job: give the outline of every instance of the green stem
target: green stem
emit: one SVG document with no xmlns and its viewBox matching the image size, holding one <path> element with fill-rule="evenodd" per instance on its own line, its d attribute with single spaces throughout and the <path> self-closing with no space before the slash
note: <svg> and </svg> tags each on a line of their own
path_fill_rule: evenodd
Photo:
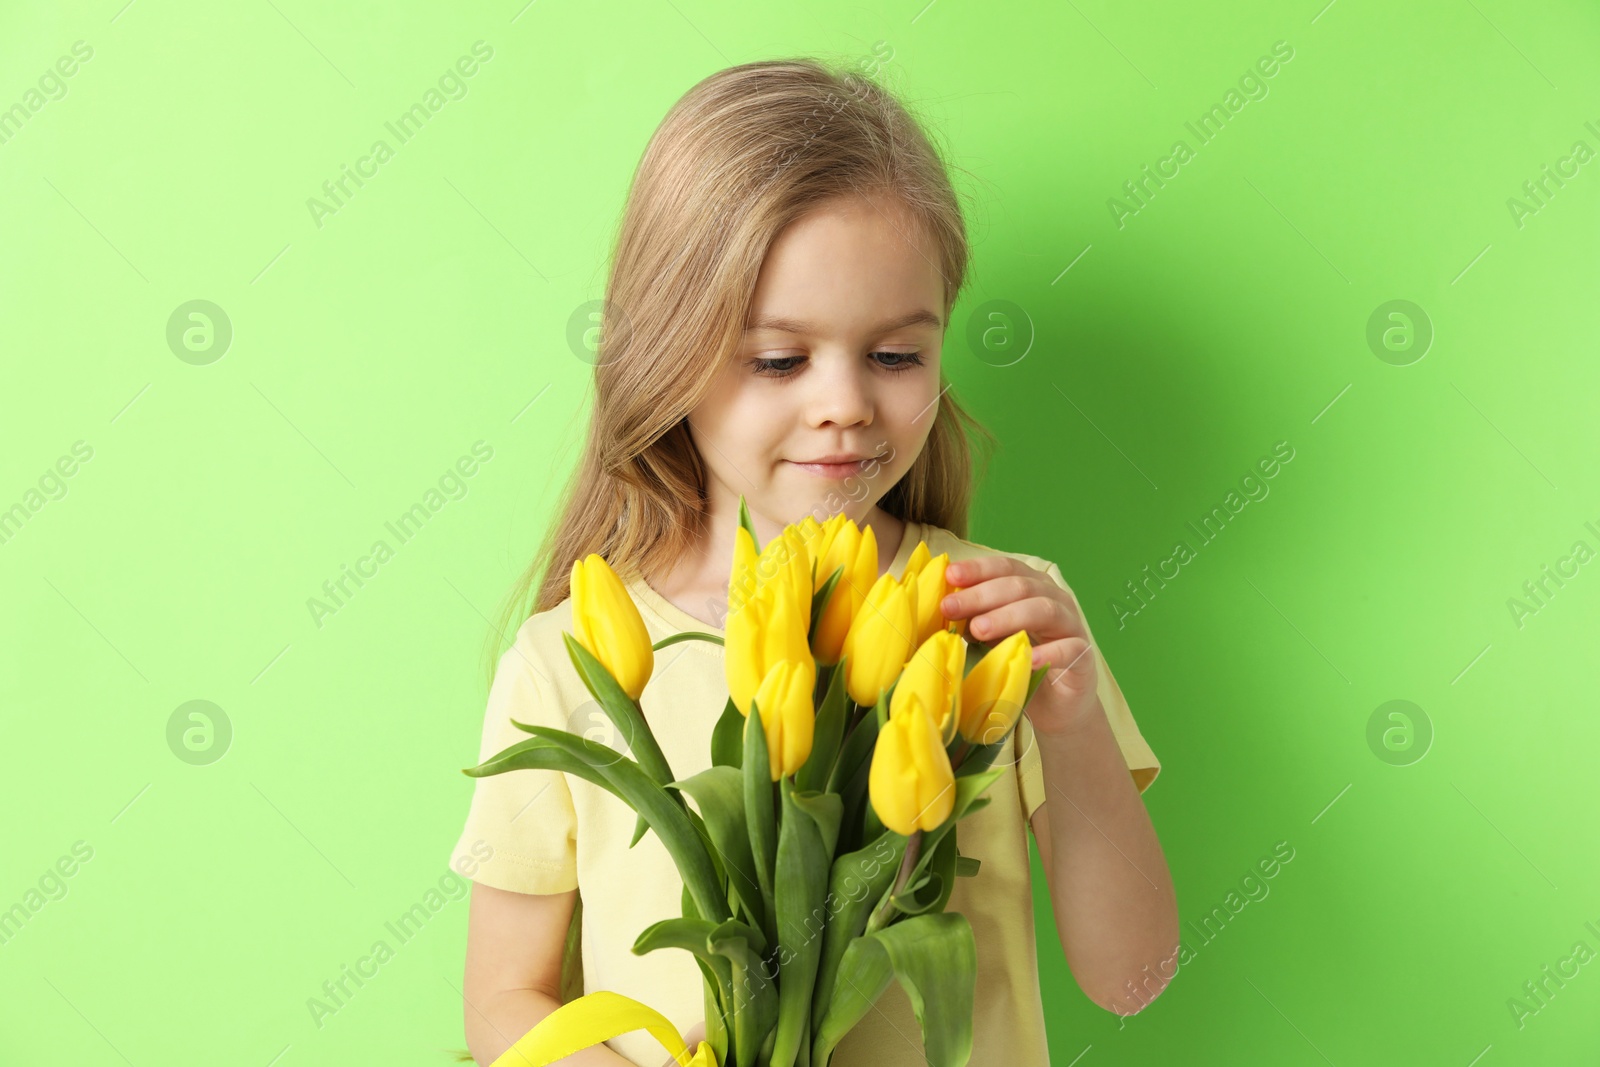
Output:
<svg viewBox="0 0 1600 1067">
<path fill-rule="evenodd" d="M 666 637 L 651 645 L 653 650 L 658 650 L 679 642 L 690 640 L 702 640 L 721 645 L 725 643 L 723 638 L 712 634 L 695 631 L 685 631 Z"/>
<path fill-rule="evenodd" d="M 922 841 L 923 831 L 915 830 L 908 840 L 894 884 L 870 917 L 865 929 L 865 934 L 870 935 L 889 923 L 893 911 L 892 898 L 905 887 L 916 864 Z"/>
</svg>

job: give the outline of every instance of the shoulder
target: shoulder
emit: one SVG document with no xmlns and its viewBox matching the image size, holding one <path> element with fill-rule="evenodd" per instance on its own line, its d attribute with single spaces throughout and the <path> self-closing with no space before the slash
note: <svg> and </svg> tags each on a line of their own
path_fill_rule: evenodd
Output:
<svg viewBox="0 0 1600 1067">
<path fill-rule="evenodd" d="M 499 661 L 499 674 L 530 672 L 553 691 L 560 691 L 558 679 L 563 673 L 570 672 L 576 679 L 576 670 L 571 665 L 562 634 L 572 630 L 572 604 L 570 596 L 553 607 L 529 616 L 519 626 L 510 645 L 502 652 Z"/>
<path fill-rule="evenodd" d="M 943 553 L 948 554 L 950 562 L 991 555 L 1007 556 L 1049 574 L 1065 587 L 1065 582 L 1057 565 L 1050 559 L 1029 553 L 1005 550 L 961 537 L 947 529 L 923 522 L 921 526 L 921 538 L 927 545 L 930 555 L 935 557 Z"/>
</svg>

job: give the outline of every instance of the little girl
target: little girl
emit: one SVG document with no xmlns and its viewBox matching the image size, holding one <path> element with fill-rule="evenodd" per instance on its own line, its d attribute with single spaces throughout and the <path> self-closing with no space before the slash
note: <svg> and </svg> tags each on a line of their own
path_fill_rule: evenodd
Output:
<svg viewBox="0 0 1600 1067">
<path fill-rule="evenodd" d="M 969 257 L 961 211 L 940 157 L 903 107 L 874 83 L 809 60 L 745 63 L 705 78 L 672 107 L 648 144 L 633 179 L 610 270 L 590 432 L 558 520 L 508 606 L 508 626 L 536 584 L 534 607 L 494 669 L 479 751 L 481 761 L 526 738 L 511 719 L 561 728 L 630 752 L 582 685 L 561 640 L 573 627 L 568 584 L 572 560 L 597 552 L 624 578 L 654 641 L 688 629 L 722 635 L 739 502 L 744 496 L 762 545 L 791 523 L 845 512 L 878 546 L 878 572 L 899 575 L 919 543 L 950 560 L 944 613 L 988 645 L 1023 629 L 1049 671 L 1014 732 L 1014 770 L 989 788 L 990 804 L 960 823 L 960 851 L 981 861 L 977 875 L 959 878 L 947 907 L 970 920 L 977 948 L 973 1067 L 1049 1063 L 1037 967 L 1028 831 L 1037 843 L 1064 955 L 1082 990 L 1099 1005 L 1127 1015 L 1149 1002 L 1175 973 L 1178 932 L 1174 888 L 1140 793 L 1160 772 L 1058 566 L 1043 557 L 997 551 L 964 539 L 972 480 L 967 428 L 977 428 L 949 390 L 940 352 Z M 695 1044 L 704 1031 L 703 975 L 687 950 L 630 951 L 647 925 L 681 914 L 682 880 L 654 832 L 630 847 L 636 814 L 604 789 L 561 772 L 525 769 L 479 779 L 451 866 L 473 874 L 465 984 L 465 1027 L 472 1058 L 485 1066 L 564 1001 L 609 988 L 661 1011 Z M 677 777 L 685 779 L 710 766 L 709 737 L 727 698 L 721 646 L 693 640 L 662 648 L 640 705 Z M 924 1064 L 920 1030 L 904 990 L 894 982 L 833 1055 L 836 1067 L 911 1067 Z M 642 1029 L 561 1060 L 562 1064 L 661 1065 L 662 1045 Z"/>
</svg>

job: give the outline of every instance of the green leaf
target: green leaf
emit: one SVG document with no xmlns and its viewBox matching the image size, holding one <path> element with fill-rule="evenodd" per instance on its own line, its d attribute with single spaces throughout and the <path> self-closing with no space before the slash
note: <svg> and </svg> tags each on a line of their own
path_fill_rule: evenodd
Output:
<svg viewBox="0 0 1600 1067">
<path fill-rule="evenodd" d="M 970 924 L 960 913 L 942 912 L 914 916 L 851 942 L 841 962 L 835 996 L 814 1038 L 811 1067 L 826 1067 L 839 1040 L 865 1016 L 894 976 L 904 989 L 920 1025 L 928 1067 L 964 1067 L 971 1057 L 976 975 L 976 947 Z"/>
<path fill-rule="evenodd" d="M 827 900 L 838 902 L 838 907 L 827 919 L 814 989 L 811 1014 L 813 1032 L 818 1028 L 834 992 L 838 967 L 848 944 L 863 933 L 870 913 L 890 887 L 898 870 L 909 838 L 886 830 L 864 848 L 838 857 L 831 865 Z"/>
<path fill-rule="evenodd" d="M 736 768 L 742 767 L 744 718 L 730 696 L 713 730 L 711 743 L 712 765 L 717 766 L 732 766 Z"/>
<path fill-rule="evenodd" d="M 829 780 L 828 791 L 839 793 L 843 804 L 841 838 L 843 847 L 852 850 L 858 848 L 862 843 L 874 839 L 863 832 L 863 807 L 868 805 L 867 788 L 871 761 L 878 734 L 878 723 L 873 715 L 867 713 L 847 737 Z"/>
<path fill-rule="evenodd" d="M 668 787 L 682 790 L 694 798 L 714 849 L 713 860 L 719 856 L 731 884 L 732 891 L 752 914 L 759 918 L 764 915 L 764 905 L 746 824 L 742 772 L 736 767 L 714 766 L 683 781 L 670 783 Z"/>
<path fill-rule="evenodd" d="M 734 1063 L 757 1065 L 760 1048 L 764 1039 L 770 1039 L 778 1011 L 778 992 L 767 972 L 760 951 L 751 944 L 753 931 L 743 923 L 723 923 L 708 935 L 708 943 L 712 951 L 729 959 L 733 972 L 732 1004 L 735 1044 Z"/>
<path fill-rule="evenodd" d="M 842 660 L 831 672 L 827 691 L 817 711 L 813 731 L 813 743 L 811 753 L 796 776 L 796 784 L 799 789 L 807 791 L 824 791 L 841 747 L 849 705 L 844 683 L 847 664 Z"/>
<path fill-rule="evenodd" d="M 706 1024 L 706 1039 L 712 1046 L 717 1064 L 728 1063 L 731 1034 L 727 1018 L 727 1002 L 718 986 L 717 975 L 710 965 L 696 957 L 695 961 L 702 974 L 703 1011 Z M 731 988 L 727 995 L 731 999 Z"/>
<path fill-rule="evenodd" d="M 765 931 L 771 943 L 777 941 L 773 877 L 777 848 L 777 832 L 773 802 L 773 785 L 770 772 L 771 766 L 763 723 L 753 700 L 751 713 L 744 717 L 742 775 L 747 828 L 763 904 L 762 914 L 766 921 Z"/>
<path fill-rule="evenodd" d="M 745 498 L 741 493 L 739 511 L 739 524 L 749 533 L 757 554 L 761 552 L 762 546 L 754 528 Z"/>
<path fill-rule="evenodd" d="M 825 880 L 821 875 L 830 863 L 842 812 L 839 796 L 830 793 L 798 793 L 789 779 L 780 779 L 783 812 L 778 841 L 775 886 L 780 969 L 779 973 L 777 1030 L 770 1062 L 771 1067 L 794 1067 L 808 1025 L 811 1001 L 821 949 L 820 938 L 825 925 Z"/>
<path fill-rule="evenodd" d="M 599 771 L 588 763 L 543 739 L 535 737 L 512 745 L 475 767 L 462 769 L 462 774 L 476 778 L 486 777 L 518 769 L 544 769 L 564 771 L 615 793 L 616 791 Z M 519 728 L 532 733 L 530 726 L 511 720 Z"/>
<path fill-rule="evenodd" d="M 980 773 L 988 769 L 993 762 L 1013 741 L 1015 734 L 1014 728 L 1004 739 L 989 745 L 972 746 L 958 734 L 946 748 L 947 756 L 951 756 L 953 764 L 955 752 L 966 745 L 967 751 L 960 765 L 955 768 L 955 774 L 958 779 Z"/>
<path fill-rule="evenodd" d="M 736 932 L 742 932 L 760 943 L 761 935 L 749 927 L 735 923 L 724 929 L 724 925 L 697 918 L 676 918 L 658 921 L 641 932 L 632 948 L 633 953 L 640 955 L 663 948 L 680 948 L 692 954 L 706 979 L 707 1005 L 713 1009 L 706 1018 L 708 1040 L 717 1045 L 716 1031 L 720 1031 L 721 1053 L 725 1061 L 731 1031 L 736 1034 L 743 1021 L 734 1009 L 735 983 L 744 980 L 743 972 L 727 955 L 714 951 L 711 946 L 713 937 L 724 937 Z"/>
<path fill-rule="evenodd" d="M 613 786 L 615 792 L 648 822 L 672 857 L 686 886 L 692 892 L 699 915 L 719 921 L 728 918 L 730 914 L 715 865 L 684 801 L 652 780 L 634 760 L 619 757 L 615 749 L 555 728 L 535 726 L 528 729 L 537 737 L 545 738 L 597 769 Z"/>
<path fill-rule="evenodd" d="M 823 584 L 815 593 L 811 604 L 810 624 L 808 630 L 808 645 L 814 644 L 819 624 L 837 583 L 841 580 L 844 569 L 842 565 L 837 567 Z M 820 564 L 814 558 L 812 562 L 813 582 L 815 581 L 816 567 Z"/>
<path fill-rule="evenodd" d="M 879 729 L 875 716 L 867 715 L 846 735 L 838 758 L 828 780 L 827 791 L 839 793 L 841 785 L 850 781 L 862 764 L 870 759 Z M 846 709 L 847 722 L 858 706 L 849 700 Z"/>
<path fill-rule="evenodd" d="M 974 857 L 966 856 L 957 854 L 955 873 L 957 877 L 971 877 L 978 875 L 981 865 L 981 861 Z"/>
<path fill-rule="evenodd" d="M 619 685 L 598 659 L 569 632 L 563 631 L 562 636 L 570 658 L 584 683 L 616 728 L 640 767 L 657 784 L 664 785 L 676 778 L 638 705 Z M 648 825 L 642 814 L 637 821 L 630 848 L 639 841 Z M 673 797 L 675 803 L 682 804 L 681 798 Z"/>
</svg>

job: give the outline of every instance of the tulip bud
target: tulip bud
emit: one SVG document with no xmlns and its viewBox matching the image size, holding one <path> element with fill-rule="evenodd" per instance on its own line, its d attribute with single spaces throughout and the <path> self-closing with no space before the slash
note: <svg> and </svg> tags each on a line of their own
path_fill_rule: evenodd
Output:
<svg viewBox="0 0 1600 1067">
<path fill-rule="evenodd" d="M 794 774 L 805 764 L 813 745 L 815 712 L 813 702 L 815 680 L 815 663 L 808 657 L 805 661 L 784 660 L 777 663 L 767 672 L 753 699 L 759 711 L 768 750 L 772 781 Z"/>
<path fill-rule="evenodd" d="M 744 604 L 757 590 L 760 584 L 755 566 L 758 556 L 752 536 L 744 526 L 740 524 L 735 531 L 735 543 L 728 590 L 727 612 L 730 617 L 742 608 Z"/>
<path fill-rule="evenodd" d="M 606 561 L 598 554 L 591 553 L 581 560 L 574 560 L 570 577 L 573 637 L 595 657 L 630 698 L 637 701 L 653 671 L 654 653 L 651 640 L 639 610 L 621 581 Z"/>
<path fill-rule="evenodd" d="M 739 611 L 729 616 L 724 637 L 725 672 L 729 693 L 740 712 L 747 715 L 750 702 L 770 669 L 781 661 L 811 662 L 812 657 L 807 641 L 807 618 L 795 603 L 793 585 L 787 581 L 775 581 L 761 586 Z"/>
<path fill-rule="evenodd" d="M 938 728 L 942 743 L 947 744 L 953 739 L 959 721 L 966 656 L 966 643 L 957 635 L 947 630 L 936 630 L 921 645 L 906 664 L 890 700 L 890 714 L 915 695 L 930 713 Z"/>
<path fill-rule="evenodd" d="M 889 830 L 907 836 L 918 830 L 933 830 L 940 826 L 953 810 L 956 791 L 953 771 L 933 719 L 915 692 L 885 722 L 875 743 L 868 784 L 870 802 L 881 823 Z"/>
<path fill-rule="evenodd" d="M 895 682 L 914 648 L 915 588 L 902 585 L 893 575 L 884 573 L 871 587 L 862 606 L 853 619 L 842 646 L 842 655 L 847 657 L 846 689 L 853 700 L 860 705 L 875 705 L 881 694 Z"/>
<path fill-rule="evenodd" d="M 966 677 L 962 689 L 959 733 L 970 742 L 979 745 L 991 744 L 1003 739 L 1012 727 L 1023 708 L 1032 673 L 1032 648 L 1025 631 L 1019 630 L 998 643 L 983 656 Z"/>
<path fill-rule="evenodd" d="M 840 516 L 832 539 L 826 538 L 817 557 L 817 582 L 824 583 L 835 569 L 842 567 L 843 571 L 821 615 L 816 632 L 814 650 L 817 662 L 826 665 L 837 664 L 842 657 L 844 643 L 852 624 L 865 602 L 866 594 L 878 577 L 878 555 L 875 535 L 870 525 L 864 532 L 855 523 Z"/>
<path fill-rule="evenodd" d="M 763 582 L 781 580 L 790 583 L 796 606 L 804 618 L 806 630 L 810 628 L 811 605 L 814 592 L 812 576 L 812 562 L 810 550 L 797 528 L 791 524 L 766 548 L 757 564 Z"/>
<path fill-rule="evenodd" d="M 908 563 L 903 580 L 909 581 L 915 564 L 915 574 L 917 613 L 917 637 L 919 643 L 926 640 L 932 633 L 947 629 L 948 625 L 942 610 L 943 599 L 952 589 L 944 576 L 949 562 L 948 552 L 928 559 L 925 542 L 920 542 Z M 924 559 L 918 560 L 919 553 Z"/>
</svg>

